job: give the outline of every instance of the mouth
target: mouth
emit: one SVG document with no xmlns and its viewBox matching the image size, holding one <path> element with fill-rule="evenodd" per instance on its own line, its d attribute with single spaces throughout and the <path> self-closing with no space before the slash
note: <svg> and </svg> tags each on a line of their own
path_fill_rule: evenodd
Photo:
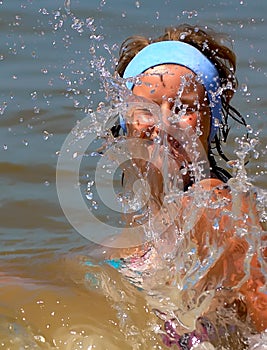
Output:
<svg viewBox="0 0 267 350">
<path fill-rule="evenodd" d="M 149 145 L 152 146 L 158 147 L 162 147 L 166 153 L 174 159 L 175 159 L 180 162 L 183 160 L 187 159 L 183 145 L 175 138 L 171 135 L 167 133 L 163 132 L 160 132 L 156 126 L 151 126 L 139 131 L 138 139 L 139 138 L 140 138 L 144 140 L 147 140 Z"/>
</svg>

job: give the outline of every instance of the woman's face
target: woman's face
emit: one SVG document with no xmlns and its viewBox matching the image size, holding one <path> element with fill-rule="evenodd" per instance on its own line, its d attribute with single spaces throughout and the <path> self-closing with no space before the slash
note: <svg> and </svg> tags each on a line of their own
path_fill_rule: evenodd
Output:
<svg viewBox="0 0 267 350">
<path fill-rule="evenodd" d="M 148 69 L 140 78 L 140 79 L 133 89 L 133 94 L 144 98 L 149 101 L 156 103 L 161 109 L 162 120 L 165 126 L 165 130 L 172 129 L 171 135 L 175 135 L 175 128 L 179 129 L 179 132 L 183 132 L 195 133 L 198 129 L 198 135 L 201 134 L 199 138 L 206 152 L 208 149 L 208 142 L 210 130 L 210 110 L 208 105 L 208 101 L 205 89 L 201 83 L 197 81 L 196 76 L 192 71 L 185 67 L 174 64 L 164 64 Z M 140 113 L 133 113 L 131 124 L 127 126 L 129 135 L 144 134 L 149 135 L 152 140 L 159 131 L 153 118 L 140 118 Z M 177 119 L 174 118 L 177 114 Z"/>
</svg>

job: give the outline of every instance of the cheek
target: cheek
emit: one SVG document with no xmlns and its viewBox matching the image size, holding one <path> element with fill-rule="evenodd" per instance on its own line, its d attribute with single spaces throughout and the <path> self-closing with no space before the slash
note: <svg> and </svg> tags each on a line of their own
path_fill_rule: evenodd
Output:
<svg viewBox="0 0 267 350">
<path fill-rule="evenodd" d="M 198 113 L 194 113 L 190 115 L 186 115 L 181 118 L 180 124 L 181 128 L 187 129 L 189 125 L 190 125 L 195 133 L 199 124 L 200 125 L 200 129 L 202 133 L 199 138 L 207 153 L 208 149 L 208 143 L 210 131 L 210 117 L 206 113 L 199 115 Z"/>
<path fill-rule="evenodd" d="M 196 113 L 191 113 L 193 114 L 183 116 L 181 119 L 180 124 L 182 128 L 187 128 L 185 127 L 191 126 L 194 131 L 198 130 L 197 129 L 197 125 L 198 127 L 199 125 L 202 132 L 202 134 L 208 137 L 209 136 L 210 128 L 210 117 L 206 113 L 202 114 Z"/>
<path fill-rule="evenodd" d="M 196 131 L 196 128 L 198 124 L 198 117 L 196 113 L 191 113 L 193 114 L 187 115 L 182 116 L 179 122 L 179 124 L 181 127 L 182 128 L 188 128 L 186 127 L 191 126 L 194 131 Z"/>
</svg>

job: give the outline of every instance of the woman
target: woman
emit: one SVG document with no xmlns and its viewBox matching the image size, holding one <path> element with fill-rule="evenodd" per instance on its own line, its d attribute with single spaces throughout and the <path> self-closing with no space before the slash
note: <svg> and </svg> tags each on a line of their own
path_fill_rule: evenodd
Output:
<svg viewBox="0 0 267 350">
<path fill-rule="evenodd" d="M 197 342 L 212 338 L 202 320 L 205 315 L 216 314 L 223 293 L 224 308 L 228 309 L 234 305 L 235 315 L 241 322 L 249 322 L 253 329 L 260 332 L 267 328 L 267 296 L 261 289 L 265 284 L 265 277 L 262 272 L 255 243 L 261 245 L 261 228 L 257 218 L 254 195 L 249 192 L 236 193 L 234 183 L 229 173 L 216 165 L 213 153 L 215 148 L 222 158 L 226 159 L 221 149 L 221 142 L 226 141 L 228 132 L 228 116 L 245 125 L 243 118 L 229 103 L 237 87 L 235 74 L 236 64 L 235 54 L 214 33 L 195 26 L 183 25 L 167 29 L 163 35 L 155 39 L 137 36 L 131 37 L 122 44 L 117 69 L 118 74 L 126 80 L 127 87 L 132 93 L 127 102 L 127 109 L 120 118 L 120 125 L 112 128 L 113 136 L 118 136 L 121 128 L 129 143 L 129 150 L 133 160 L 123 168 L 124 176 L 123 181 L 125 188 L 129 189 L 140 176 L 150 185 L 150 196 L 146 203 L 145 214 L 128 216 L 128 223 L 132 226 L 141 222 L 145 232 L 151 239 L 151 231 L 158 233 L 157 237 L 134 250 L 121 253 L 119 269 L 132 280 L 148 271 L 158 271 L 170 256 L 175 260 L 179 256 L 186 260 L 187 256 L 181 254 L 181 239 L 196 248 L 195 255 L 203 271 L 191 285 L 197 298 L 207 291 L 214 291 L 212 301 L 198 319 L 198 331 L 186 332 L 179 328 L 179 315 L 176 320 L 170 321 L 164 313 L 157 313 L 166 319 L 164 342 L 170 346 L 174 344 L 183 349 L 189 348 Z M 174 266 L 166 276 L 164 284 L 175 285 L 187 275 L 185 264 L 181 267 Z M 140 287 L 145 288 L 146 278 L 139 279 Z M 261 252 L 263 259 L 267 257 L 266 250 Z M 219 252 L 212 261 L 211 256 L 215 251 Z M 197 200 L 203 200 L 201 208 Z M 220 297 L 216 295 L 220 289 Z M 179 194 L 182 189 L 184 195 Z"/>
</svg>

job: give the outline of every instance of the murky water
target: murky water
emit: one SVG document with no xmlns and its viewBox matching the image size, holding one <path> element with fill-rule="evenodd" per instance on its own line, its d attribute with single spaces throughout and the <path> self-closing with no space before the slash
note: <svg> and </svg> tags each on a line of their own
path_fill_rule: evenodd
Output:
<svg viewBox="0 0 267 350">
<path fill-rule="evenodd" d="M 156 35 L 161 33 L 165 26 L 186 22 L 207 25 L 232 35 L 238 59 L 239 90 L 233 102 L 254 130 L 251 135 L 259 140 L 247 167 L 249 179 L 257 188 L 266 189 L 266 103 L 265 91 L 267 72 L 266 15 L 267 5 L 261 1 L 208 1 L 201 4 L 197 1 L 139 1 L 125 2 L 121 0 L 102 1 L 24 0 L 4 1 L 0 2 L 0 80 L 0 114 L 1 224 L 1 253 L 0 291 L 1 295 L 0 346 L 5 349 L 164 349 L 159 333 L 161 322 L 152 310 L 158 306 L 155 300 L 123 279 L 120 273 L 108 265 L 94 263 L 91 253 L 97 246 L 78 233 L 67 220 L 60 205 L 56 190 L 56 169 L 59 152 L 65 139 L 78 120 L 82 119 L 105 99 L 105 92 L 99 72 L 112 72 L 120 43 L 128 36 L 134 34 Z M 98 158 L 87 156 L 82 160 L 80 181 L 84 185 L 89 207 L 106 220 L 116 220 L 106 217 L 105 208 L 98 208 L 91 197 L 90 181 Z M 235 158 L 233 150 L 236 146 L 234 138 L 245 131 L 235 125 L 226 152 L 230 159 Z M 251 342 L 250 349 L 263 348 L 267 341 L 264 333 L 261 338 L 255 335 Z M 95 228 L 92 223 L 91 236 Z"/>
</svg>

